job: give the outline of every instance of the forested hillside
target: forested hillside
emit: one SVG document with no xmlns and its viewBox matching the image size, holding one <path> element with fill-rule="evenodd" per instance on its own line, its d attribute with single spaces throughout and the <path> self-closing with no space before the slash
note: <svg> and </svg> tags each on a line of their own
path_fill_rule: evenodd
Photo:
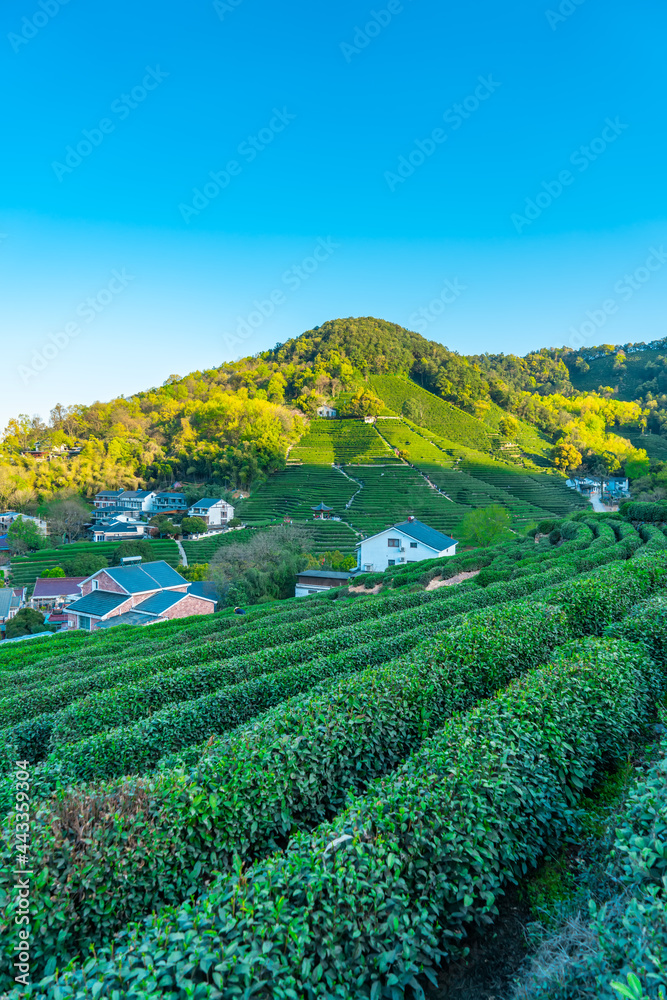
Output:
<svg viewBox="0 0 667 1000">
<path fill-rule="evenodd" d="M 658 344 L 640 352 L 635 344 L 622 349 L 602 347 L 581 351 L 542 349 L 523 358 L 505 354 L 465 357 L 392 323 L 370 318 L 332 320 L 273 349 L 212 369 L 169 378 L 164 385 L 104 403 L 57 405 L 47 420 L 18 414 L 4 430 L 0 454 L 0 505 L 22 507 L 67 489 L 90 495 L 103 486 L 167 485 L 174 481 L 218 483 L 221 488 L 251 488 L 284 465 L 290 448 L 302 439 L 319 404 L 334 404 L 341 415 L 356 418 L 371 414 L 400 416 L 441 436 L 445 447 L 460 446 L 518 464 L 554 466 L 562 470 L 578 467 L 594 472 L 645 472 L 644 435 L 655 457 L 660 457 L 667 418 L 667 364 Z"/>
</svg>

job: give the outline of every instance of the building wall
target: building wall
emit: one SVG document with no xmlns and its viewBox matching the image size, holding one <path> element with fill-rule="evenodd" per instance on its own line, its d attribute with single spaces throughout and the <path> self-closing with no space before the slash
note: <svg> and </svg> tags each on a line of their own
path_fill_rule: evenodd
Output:
<svg viewBox="0 0 667 1000">
<path fill-rule="evenodd" d="M 295 590 L 295 597 L 307 596 L 310 594 L 323 591 L 330 589 L 330 585 L 321 586 L 313 584 L 310 585 L 297 583 Z"/>
<path fill-rule="evenodd" d="M 173 607 L 162 613 L 162 617 L 172 619 L 186 617 L 192 615 L 199 615 L 213 613 L 216 606 L 209 601 L 204 600 L 193 595 L 190 595 Z"/>
<path fill-rule="evenodd" d="M 128 599 L 111 612 L 106 619 L 116 616 L 131 610 L 133 606 L 133 599 L 128 595 Z M 78 628 L 78 613 L 68 613 L 67 616 L 68 624 L 68 628 Z M 96 621 L 91 618 L 91 627 L 90 631 L 96 631 Z"/>
<path fill-rule="evenodd" d="M 93 578 L 98 581 L 98 589 L 115 593 L 121 594 L 125 592 L 123 588 L 115 581 L 102 569 Z M 82 597 L 88 594 L 93 590 L 92 579 L 85 582 L 81 585 Z"/>
<path fill-rule="evenodd" d="M 208 526 L 218 526 L 226 523 L 234 517 L 234 507 L 226 502 L 222 500 L 219 505 L 208 508 L 205 513 L 199 514 L 196 513 L 197 504 L 194 504 L 189 511 L 190 516 L 200 517 L 205 520 Z"/>
<path fill-rule="evenodd" d="M 454 556 L 456 551 L 456 542 L 446 550 L 437 551 L 421 542 L 414 540 L 394 529 L 389 529 L 376 537 L 362 541 L 358 550 L 358 565 L 362 572 L 367 571 L 365 567 L 370 566 L 370 572 L 382 572 L 390 566 L 390 560 L 394 560 L 394 565 L 403 564 L 434 558 L 438 556 Z M 388 546 L 388 538 L 399 538 L 399 548 Z"/>
</svg>

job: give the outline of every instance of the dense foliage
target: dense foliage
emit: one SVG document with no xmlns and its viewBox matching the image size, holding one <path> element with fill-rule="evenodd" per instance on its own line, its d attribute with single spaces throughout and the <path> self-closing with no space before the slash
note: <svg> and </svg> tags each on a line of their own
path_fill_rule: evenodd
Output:
<svg viewBox="0 0 667 1000">
<path fill-rule="evenodd" d="M 251 487 L 268 474 L 283 468 L 288 450 L 298 441 L 321 403 L 333 403 L 343 415 L 359 417 L 392 409 L 374 379 L 396 378 L 413 387 L 395 412 L 419 426 L 429 426 L 427 397 L 447 403 L 453 418 L 446 422 L 457 435 L 447 440 L 489 453 L 505 448 L 508 459 L 517 457 L 511 448 L 517 444 L 526 455 L 542 454 L 545 441 L 557 467 L 565 471 L 575 466 L 607 474 L 623 468 L 636 479 L 649 472 L 641 435 L 660 441 L 667 424 L 667 380 L 664 358 L 653 350 L 627 352 L 614 370 L 620 378 L 624 366 L 643 364 L 632 384 L 609 387 L 608 380 L 590 385 L 583 373 L 610 356 L 606 348 L 580 352 L 543 349 L 520 358 L 508 354 L 464 357 L 395 324 L 369 317 L 334 320 L 259 355 L 186 376 L 171 376 L 162 386 L 103 403 L 54 407 L 47 422 L 20 414 L 5 427 L 0 455 L 0 506 L 27 511 L 41 503 L 60 535 L 70 541 L 82 529 L 84 510 L 76 496 L 88 496 L 103 487 L 167 486 L 177 480 L 190 484 L 215 483 L 219 488 Z"/>
</svg>

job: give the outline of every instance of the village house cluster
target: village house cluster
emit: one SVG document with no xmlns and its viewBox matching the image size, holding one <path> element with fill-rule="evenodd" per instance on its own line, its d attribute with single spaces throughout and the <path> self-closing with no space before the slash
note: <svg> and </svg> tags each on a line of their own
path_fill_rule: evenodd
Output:
<svg viewBox="0 0 667 1000">
<path fill-rule="evenodd" d="M 157 514 L 168 516 L 184 515 L 202 518 L 207 530 L 224 529 L 234 517 L 234 507 L 225 500 L 214 498 L 203 498 L 189 506 L 184 493 L 140 490 L 129 491 L 120 489 L 101 491 L 95 495 L 90 531 L 93 541 L 113 541 L 134 540 L 152 536 L 153 530 L 148 520 Z"/>
</svg>

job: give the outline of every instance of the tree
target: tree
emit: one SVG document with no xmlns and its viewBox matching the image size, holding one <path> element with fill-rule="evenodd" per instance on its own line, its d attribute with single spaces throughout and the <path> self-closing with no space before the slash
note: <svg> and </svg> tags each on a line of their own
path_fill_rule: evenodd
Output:
<svg viewBox="0 0 667 1000">
<path fill-rule="evenodd" d="M 512 521 L 506 508 L 497 505 L 472 510 L 463 517 L 461 528 L 461 539 L 466 544 L 477 547 L 485 547 L 499 542 L 510 537 L 509 527 Z"/>
<path fill-rule="evenodd" d="M 51 533 L 60 536 L 69 543 L 80 536 L 82 529 L 90 520 L 90 510 L 80 498 L 70 497 L 57 500 L 47 506 L 46 515 Z"/>
<path fill-rule="evenodd" d="M 25 635 L 34 634 L 48 630 L 45 624 L 44 616 L 40 613 L 30 608 L 22 608 L 13 618 L 8 620 L 5 627 L 5 632 L 6 638 L 13 638 Z"/>
<path fill-rule="evenodd" d="M 321 556 L 315 556 L 309 553 L 306 557 L 306 563 L 304 568 L 311 569 L 329 569 L 333 571 L 340 572 L 354 569 L 357 564 L 357 558 L 353 555 L 345 555 L 338 550 L 324 552 Z"/>
<path fill-rule="evenodd" d="M 188 534 L 199 534 L 207 532 L 207 524 L 201 517 L 183 517 L 181 524 L 182 531 Z"/>
<path fill-rule="evenodd" d="M 50 547 L 48 541 L 40 532 L 37 526 L 33 521 L 25 520 L 20 515 L 11 524 L 8 530 L 8 543 L 12 554 L 21 554 Z"/>
<path fill-rule="evenodd" d="M 218 549 L 210 564 L 209 577 L 215 584 L 222 606 L 252 604 L 293 596 L 297 573 L 304 565 L 306 561 L 304 549 L 308 535 L 305 529 L 289 525 L 280 525 L 265 531 L 250 533 L 245 541 L 232 541 Z"/>
<path fill-rule="evenodd" d="M 179 566 L 179 573 L 187 580 L 191 582 L 198 582 L 207 580 L 209 577 L 209 563 L 193 563 L 186 566 Z"/>
<path fill-rule="evenodd" d="M 114 552 L 112 561 L 113 565 L 121 565 L 121 559 L 130 556 L 141 555 L 142 561 L 147 562 L 153 561 L 153 550 L 148 540 L 143 539 L 135 541 L 131 540 L 122 542 Z"/>
<path fill-rule="evenodd" d="M 60 566 L 55 566 L 48 569 L 43 570 L 40 574 L 40 578 L 64 578 L 66 575 L 64 569 Z"/>
<path fill-rule="evenodd" d="M 98 571 L 108 566 L 108 559 L 101 553 L 80 553 L 71 557 L 65 557 L 60 560 L 61 564 L 66 576 L 71 577 L 87 577 Z"/>
<path fill-rule="evenodd" d="M 352 417 L 361 417 L 379 414 L 383 406 L 382 401 L 373 393 L 367 389 L 360 389 L 352 398 L 348 406 L 348 411 Z"/>
<path fill-rule="evenodd" d="M 519 428 L 519 424 L 517 420 L 509 414 L 500 419 L 498 427 L 501 437 L 506 440 L 509 440 L 517 436 Z"/>
<path fill-rule="evenodd" d="M 647 475 L 649 471 L 649 461 L 648 456 L 644 457 L 638 456 L 625 461 L 625 475 L 631 480 L 635 480 Z"/>
<path fill-rule="evenodd" d="M 150 519 L 149 524 L 152 526 L 157 528 L 160 536 L 174 536 L 180 534 L 183 529 L 181 525 L 176 525 L 165 515 L 156 515 Z"/>
<path fill-rule="evenodd" d="M 424 414 L 424 409 L 421 401 L 415 397 L 409 397 L 404 400 L 402 407 L 402 412 L 405 417 L 413 422 L 418 424 L 422 421 Z"/>
<path fill-rule="evenodd" d="M 570 442 L 562 442 L 555 446 L 552 451 L 552 459 L 555 466 L 563 471 L 573 470 L 579 467 L 582 462 L 582 455 Z"/>
</svg>

